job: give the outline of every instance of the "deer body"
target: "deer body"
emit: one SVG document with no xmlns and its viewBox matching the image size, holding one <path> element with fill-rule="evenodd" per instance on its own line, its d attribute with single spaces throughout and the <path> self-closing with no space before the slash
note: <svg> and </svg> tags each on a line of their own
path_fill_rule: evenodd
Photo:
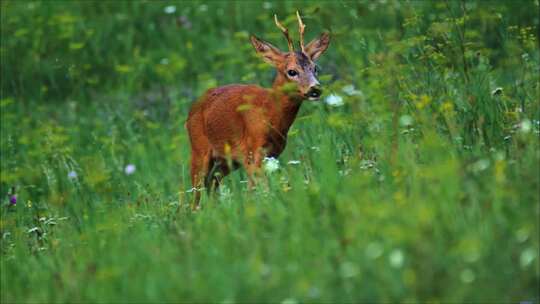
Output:
<svg viewBox="0 0 540 304">
<path fill-rule="evenodd" d="M 198 188 L 204 184 L 208 190 L 218 186 L 221 179 L 235 169 L 242 166 L 246 169 L 251 186 L 253 182 L 253 176 L 259 172 L 265 156 L 276 157 L 282 153 L 286 145 L 288 131 L 295 119 L 303 100 L 307 98 L 313 100 L 318 99 L 321 92 L 318 82 L 315 77 L 316 71 L 313 61 L 328 47 L 329 36 L 325 34 L 313 41 L 305 48 L 301 40 L 302 52 L 294 52 L 288 33 L 275 18 L 275 22 L 288 39 L 290 52 L 286 53 L 280 51 L 270 44 L 252 36 L 251 41 L 257 52 L 268 62 L 275 66 L 278 72 L 272 88 L 265 88 L 255 85 L 244 85 L 236 84 L 210 89 L 191 107 L 186 124 L 191 144 L 191 175 L 193 187 Z M 296 90 L 285 90 L 286 85 L 290 83 L 296 84 Z M 303 38 L 303 24 L 298 14 L 301 36 Z M 200 198 L 198 190 L 195 194 L 195 208 Z"/>
</svg>

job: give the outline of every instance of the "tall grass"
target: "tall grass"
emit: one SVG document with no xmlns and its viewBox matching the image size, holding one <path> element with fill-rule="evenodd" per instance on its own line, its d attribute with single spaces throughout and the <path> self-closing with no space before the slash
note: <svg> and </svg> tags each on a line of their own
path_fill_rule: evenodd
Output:
<svg viewBox="0 0 540 304">
<path fill-rule="evenodd" d="M 538 18 L 538 1 L 509 2 L 485 1 L 235 2 L 37 2 L 1 1 L 1 76 L 0 255 L 1 303 L 90 302 L 429 302 L 538 302 L 539 264 L 540 111 Z M 272 69 L 257 58 L 247 40 L 251 32 L 282 47 L 284 42 L 271 17 L 277 12 L 295 36 L 294 10 L 303 12 L 308 40 L 324 29 L 332 32 L 331 47 L 319 61 L 325 92 L 343 98 L 343 106 L 305 102 L 294 125 L 278 171 L 266 174 L 264 183 L 248 192 L 242 170 L 228 177 L 218 195 L 203 196 L 202 210 L 193 214 L 187 206 L 192 194 L 189 178 L 189 144 L 183 124 L 191 102 L 208 87 L 233 83 L 271 84 Z"/>
</svg>

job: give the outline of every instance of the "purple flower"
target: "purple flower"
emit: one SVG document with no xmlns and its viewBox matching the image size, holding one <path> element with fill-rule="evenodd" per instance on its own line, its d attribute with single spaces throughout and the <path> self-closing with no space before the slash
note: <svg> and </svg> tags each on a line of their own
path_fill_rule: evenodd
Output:
<svg viewBox="0 0 540 304">
<path fill-rule="evenodd" d="M 130 175 L 134 173 L 136 170 L 136 166 L 133 164 L 128 164 L 124 169 L 124 171 L 126 175 Z"/>
<path fill-rule="evenodd" d="M 178 26 L 189 30 L 190 28 L 191 30 L 192 24 L 190 20 L 189 20 L 187 16 L 183 15 L 181 16 L 179 16 L 176 20 Z"/>
<path fill-rule="evenodd" d="M 73 180 L 77 179 L 77 175 L 76 171 L 73 171 L 73 170 L 68 173 L 68 178 Z"/>
<path fill-rule="evenodd" d="M 16 195 L 11 195 L 9 201 L 11 205 L 15 205 L 17 203 L 17 199 Z"/>
</svg>

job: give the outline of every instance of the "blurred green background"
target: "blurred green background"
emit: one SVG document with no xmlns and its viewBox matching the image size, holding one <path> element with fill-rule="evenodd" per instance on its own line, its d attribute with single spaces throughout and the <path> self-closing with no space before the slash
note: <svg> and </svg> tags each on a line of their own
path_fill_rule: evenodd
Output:
<svg viewBox="0 0 540 304">
<path fill-rule="evenodd" d="M 2 303 L 87 302 L 418 302 L 538 302 L 539 266 L 540 109 L 539 8 L 539 1 L 294 1 L 290 2 L 116 1 L 1 1 L 1 72 L 0 259 Z M 324 30 L 333 33 L 330 48 L 319 61 L 325 94 L 321 102 L 305 102 L 291 130 L 288 145 L 275 172 L 267 171 L 265 185 L 248 192 L 241 170 L 228 178 L 217 196 L 203 196 L 201 212 L 190 212 L 189 143 L 183 125 L 191 103 L 208 88 L 231 83 L 271 84 L 274 69 L 257 58 L 247 37 L 253 33 L 284 49 L 286 42 L 272 21 L 275 12 L 297 38 L 295 10 L 303 14 L 308 41 Z"/>
</svg>

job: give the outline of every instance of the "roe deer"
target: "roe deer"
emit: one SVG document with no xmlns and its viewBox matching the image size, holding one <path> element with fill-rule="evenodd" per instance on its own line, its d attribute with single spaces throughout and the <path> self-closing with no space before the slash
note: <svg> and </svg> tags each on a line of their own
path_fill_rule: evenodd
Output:
<svg viewBox="0 0 540 304">
<path fill-rule="evenodd" d="M 283 52 L 271 44 L 251 35 L 250 40 L 255 50 L 266 62 L 271 64 L 276 68 L 277 72 L 272 88 L 268 89 L 255 85 L 233 84 L 207 90 L 192 106 L 186 123 L 191 145 L 191 176 L 194 193 L 194 201 L 193 208 L 198 208 L 200 197 L 199 189 L 204 185 L 208 190 L 218 187 L 221 179 L 235 169 L 242 165 L 248 173 L 250 188 L 254 182 L 254 174 L 259 173 L 264 156 L 278 157 L 285 148 L 288 130 L 295 119 L 303 100 L 318 100 L 322 92 L 317 77 L 317 69 L 314 62 L 328 47 L 330 40 L 329 34 L 325 33 L 305 46 L 303 39 L 305 26 L 297 10 L 296 15 L 298 20 L 300 36 L 300 51 L 295 51 L 287 29 L 279 22 L 275 14 L 274 21 L 288 41 L 288 52 Z"/>
</svg>

